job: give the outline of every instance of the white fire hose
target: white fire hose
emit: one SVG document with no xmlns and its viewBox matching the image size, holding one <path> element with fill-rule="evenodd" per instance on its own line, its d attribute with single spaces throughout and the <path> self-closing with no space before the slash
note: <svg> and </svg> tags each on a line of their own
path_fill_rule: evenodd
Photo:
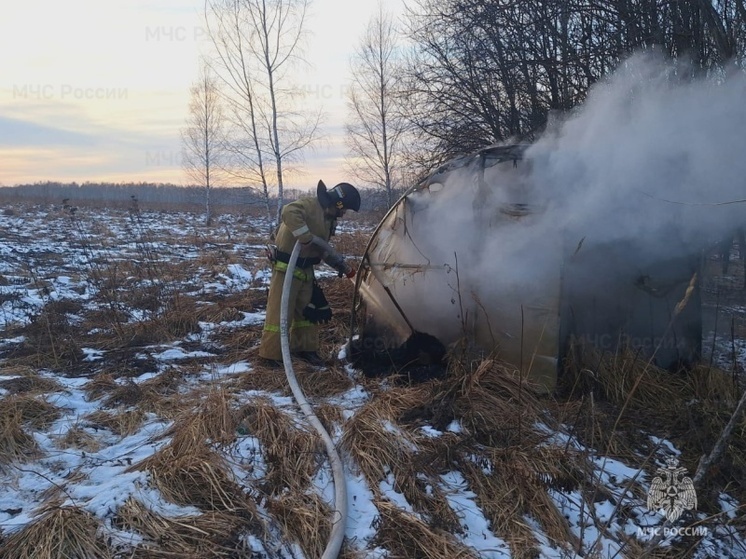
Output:
<svg viewBox="0 0 746 559">
<path fill-rule="evenodd" d="M 334 517 L 330 537 L 321 559 L 337 559 L 343 542 L 346 527 L 347 513 L 347 492 L 343 466 L 342 462 L 331 437 L 315 414 L 311 406 L 307 400 L 298 382 L 292 367 L 289 342 L 288 307 L 294 272 L 300 248 L 300 243 L 296 242 L 288 262 L 283 285 L 280 314 L 280 330 L 282 357 L 286 375 L 294 397 L 307 419 L 319 434 L 324 443 L 332 470 L 334 487 Z"/>
</svg>

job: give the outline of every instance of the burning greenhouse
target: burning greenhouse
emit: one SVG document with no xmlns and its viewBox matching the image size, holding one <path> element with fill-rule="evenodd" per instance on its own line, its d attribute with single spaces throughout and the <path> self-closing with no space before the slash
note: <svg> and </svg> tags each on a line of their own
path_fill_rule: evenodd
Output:
<svg viewBox="0 0 746 559">
<path fill-rule="evenodd" d="M 537 184 L 532 168 L 536 161 L 525 157 L 527 145 L 493 146 L 447 164 L 408 192 L 392 207 L 372 235 L 361 264 L 354 300 L 352 359 L 359 364 L 402 369 L 413 365 L 418 375 L 436 373 L 446 348 L 460 340 L 469 346 L 513 364 L 543 391 L 554 389 L 559 365 L 571 339 L 578 338 L 605 352 L 627 344 L 665 368 L 697 358 L 701 341 L 701 316 L 696 290 L 688 289 L 698 261 L 678 252 L 668 260 L 648 255 L 637 240 L 578 239 L 559 230 L 550 215 L 555 209 L 546 184 Z M 690 298 L 674 323 L 671 319 L 685 294 Z"/>
</svg>

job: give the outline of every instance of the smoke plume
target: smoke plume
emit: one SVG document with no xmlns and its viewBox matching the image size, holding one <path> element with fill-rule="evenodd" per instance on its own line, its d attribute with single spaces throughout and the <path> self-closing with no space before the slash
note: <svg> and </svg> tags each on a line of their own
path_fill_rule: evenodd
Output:
<svg viewBox="0 0 746 559">
<path fill-rule="evenodd" d="M 739 69 L 719 79 L 687 79 L 692 73 L 679 62 L 678 67 L 651 55 L 638 55 L 625 62 L 608 80 L 597 85 L 577 111 L 529 149 L 527 157 L 533 163 L 533 180 L 551 203 L 546 218 L 570 239 L 601 243 L 618 240 L 633 241 L 650 251 L 650 257 L 674 256 L 681 251 L 697 251 L 746 224 L 746 76 Z"/>
<path fill-rule="evenodd" d="M 622 286 L 616 300 L 632 307 L 631 299 L 639 292 L 635 283 L 652 269 L 662 285 L 686 285 L 692 273 L 685 262 L 746 224 L 746 92 L 746 75 L 738 69 L 717 78 L 692 79 L 692 69 L 649 55 L 637 55 L 622 63 L 617 71 L 591 90 L 584 103 L 536 140 L 516 166 L 507 161 L 487 169 L 483 178 L 469 166 L 446 175 L 441 189 L 431 187 L 408 197 L 406 217 L 399 211 L 381 231 L 374 260 L 378 261 L 377 282 L 388 287 L 416 329 L 429 332 L 448 344 L 467 331 L 525 364 L 527 354 L 546 358 L 548 369 L 557 354 L 560 306 L 567 283 L 563 277 L 575 255 L 590 255 L 581 266 L 574 265 L 576 294 L 581 301 L 590 300 L 613 284 Z M 390 295 L 381 290 L 375 298 L 405 334 L 408 330 L 397 310 L 386 305 Z M 664 329 L 643 315 L 633 317 L 650 330 Z"/>
</svg>

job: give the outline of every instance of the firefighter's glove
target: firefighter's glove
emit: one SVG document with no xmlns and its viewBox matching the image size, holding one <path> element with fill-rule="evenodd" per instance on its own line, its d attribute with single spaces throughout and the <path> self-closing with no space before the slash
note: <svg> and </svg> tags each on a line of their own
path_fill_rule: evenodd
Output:
<svg viewBox="0 0 746 559">
<path fill-rule="evenodd" d="M 338 277 L 346 276 L 347 278 L 351 278 L 355 276 L 355 271 L 344 259 L 344 258 L 336 254 L 326 256 L 325 262 L 330 266 L 337 271 Z"/>
<path fill-rule="evenodd" d="M 332 312 L 321 288 L 314 280 L 311 300 L 307 306 L 303 309 L 303 316 L 310 322 L 316 324 L 320 323 L 325 324 L 331 320 L 332 316 Z"/>
</svg>

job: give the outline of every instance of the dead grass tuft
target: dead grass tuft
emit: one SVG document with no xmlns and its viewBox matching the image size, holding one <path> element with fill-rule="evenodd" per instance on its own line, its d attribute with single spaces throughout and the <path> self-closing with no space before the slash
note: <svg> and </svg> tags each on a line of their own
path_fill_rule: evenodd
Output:
<svg viewBox="0 0 746 559">
<path fill-rule="evenodd" d="M 24 341 L 12 350 L 11 355 L 29 362 L 29 364 L 38 368 L 54 368 L 69 371 L 74 366 L 80 367 L 85 356 L 79 344 L 79 333 L 76 326 L 72 324 L 71 314 L 80 308 L 80 302 L 67 300 L 49 301 L 36 316 L 23 329 Z"/>
<path fill-rule="evenodd" d="M 219 300 L 212 304 L 206 305 L 198 308 L 197 313 L 197 320 L 217 324 L 228 322 L 234 322 L 242 320 L 244 316 L 242 312 L 235 306 L 223 300 Z"/>
<path fill-rule="evenodd" d="M 83 450 L 89 452 L 96 452 L 101 449 L 101 443 L 91 434 L 79 425 L 75 425 L 68 430 L 64 435 L 56 440 L 56 446 L 59 448 L 74 448 Z"/>
<path fill-rule="evenodd" d="M 23 366 L 12 366 L 0 368 L 0 376 L 6 376 L 15 377 L 0 380 L 0 389 L 7 390 L 10 394 L 29 393 L 35 394 L 61 391 L 64 389 L 56 380 L 43 377 L 38 374 L 37 370 L 31 367 Z"/>
<path fill-rule="evenodd" d="M 401 510 L 395 505 L 387 501 L 376 501 L 375 504 L 379 511 L 380 517 L 380 522 L 377 528 L 376 543 L 389 551 L 390 556 L 411 559 L 477 559 L 477 555 L 473 550 L 462 545 L 448 532 L 431 528 L 427 522 Z"/>
<path fill-rule="evenodd" d="M 440 486 L 438 475 L 452 466 L 458 454 L 458 441 L 454 441 L 454 436 L 444 436 L 442 441 L 420 436 L 396 422 L 414 406 L 422 404 L 423 398 L 429 394 L 429 390 L 424 384 L 413 387 L 398 387 L 379 394 L 376 398 L 361 408 L 345 425 L 341 443 L 342 448 L 354 459 L 354 464 L 363 474 L 375 494 L 380 494 L 380 481 L 386 479 L 404 496 L 413 509 L 428 518 L 431 527 L 449 531 L 459 530 L 460 522 L 458 516 L 450 507 Z"/>
<path fill-rule="evenodd" d="M 268 500 L 267 508 L 270 513 L 279 524 L 284 540 L 297 542 L 306 557 L 321 557 L 328 541 L 331 530 L 332 511 L 317 493 L 287 493 L 275 499 Z"/>
<path fill-rule="evenodd" d="M 592 448 L 602 448 L 611 455 L 628 457 L 633 461 L 640 452 L 647 454 L 653 449 L 647 435 L 653 425 L 665 430 L 665 437 L 673 441 L 685 456 L 697 457 L 710 452 L 712 445 L 731 416 L 741 389 L 737 380 L 732 374 L 702 364 L 691 369 L 674 373 L 660 369 L 639 359 L 633 352 L 621 351 L 613 355 L 603 354 L 577 344 L 573 348 L 560 388 L 569 399 L 568 405 L 580 398 L 580 404 L 572 423 L 578 438 Z M 746 475 L 746 444 L 741 437 L 732 437 L 725 467 L 737 480 Z M 696 468 L 696 464 L 684 464 L 684 466 Z"/>
<path fill-rule="evenodd" d="M 145 412 L 139 409 L 120 409 L 115 411 L 110 411 L 98 410 L 89 414 L 84 417 L 85 422 L 92 427 L 108 429 L 118 436 L 126 437 L 135 433 L 141 428 L 145 418 Z"/>
<path fill-rule="evenodd" d="M 171 367 L 148 379 L 138 384 L 143 392 L 138 407 L 144 411 L 151 412 L 165 419 L 176 420 L 189 410 L 197 406 L 202 397 L 201 390 L 195 390 L 187 392 L 182 391 L 185 384 L 186 371 L 176 367 Z"/>
<path fill-rule="evenodd" d="M 137 404 L 142 400 L 143 392 L 141 386 L 130 380 L 122 384 L 118 384 L 107 396 L 102 403 L 102 406 L 108 408 L 122 406 L 132 406 Z"/>
<path fill-rule="evenodd" d="M 214 331 L 213 335 L 213 339 L 223 347 L 225 348 L 224 358 L 228 361 L 233 362 L 250 362 L 256 357 L 256 353 L 261 335 L 261 325 L 238 328 L 220 328 Z"/>
<path fill-rule="evenodd" d="M 621 349 L 614 353 L 600 352 L 588 344 L 577 342 L 572 344 L 567 366 L 562 381 L 562 390 L 570 396 L 593 392 L 599 401 L 606 401 L 615 406 L 629 405 L 634 409 L 657 409 L 662 402 L 677 400 L 685 384 L 682 376 L 658 368 L 643 358 L 639 353 L 629 349 Z"/>
<path fill-rule="evenodd" d="M 172 446 L 186 450 L 191 446 L 198 446 L 205 443 L 217 444 L 223 446 L 227 445 L 235 441 L 238 424 L 237 411 L 233 409 L 230 395 L 223 389 L 215 389 L 209 391 L 199 403 L 197 409 L 188 409 L 180 414 L 175 420 L 173 425 L 163 436 L 173 437 Z"/>
<path fill-rule="evenodd" d="M 171 395 L 177 393 L 184 380 L 184 375 L 183 371 L 177 368 L 172 367 L 162 371 L 157 375 L 147 379 L 141 383 L 142 390 L 150 395 L 155 394 L 165 396 Z"/>
<path fill-rule="evenodd" d="M 347 374 L 343 369 L 337 367 L 334 367 L 323 370 L 312 369 L 305 371 L 297 370 L 296 376 L 301 387 L 306 396 L 310 398 L 315 397 L 327 397 L 341 394 L 349 390 L 354 384 Z"/>
<path fill-rule="evenodd" d="M 445 389 L 445 394 L 455 394 L 452 404 L 455 416 L 461 419 L 462 424 L 474 437 L 480 443 L 489 446 L 506 447 L 522 444 L 531 444 L 535 442 L 535 434 L 533 427 L 538 420 L 544 406 L 540 403 L 528 382 L 520 377 L 520 373 L 514 368 L 495 360 L 487 359 L 466 371 L 461 375 L 450 374 Z"/>
<path fill-rule="evenodd" d="M 691 394 L 692 398 L 708 400 L 714 405 L 719 407 L 734 408 L 741 394 L 741 389 L 739 385 L 739 379 L 731 374 L 719 369 L 701 364 L 688 372 L 684 380 L 686 387 L 685 393 Z"/>
<path fill-rule="evenodd" d="M 567 524 L 548 494 L 548 488 L 575 489 L 583 476 L 580 459 L 569 455 L 564 450 L 542 445 L 545 437 L 535 427 L 546 415 L 544 403 L 515 369 L 495 360 L 456 362 L 445 379 L 409 387 L 394 387 L 377 394 L 346 423 L 342 446 L 353 458 L 375 492 L 381 480 L 391 475 L 395 490 L 401 492 L 431 530 L 439 529 L 446 533 L 456 533 L 460 528 L 459 516 L 449 507 L 436 479 L 439 473 L 456 468 L 462 470 L 497 533 L 509 541 L 515 557 L 529 557 L 538 551 L 532 528 L 522 518 L 529 516 L 537 519 L 549 538 L 559 543 L 573 540 Z M 416 547 L 415 542 L 393 544 L 399 535 L 380 533 L 380 543 L 401 557 L 427 556 L 446 557 L 442 551 L 433 555 Z M 435 438 L 420 436 L 403 427 L 401 423 L 414 425 L 429 424 L 443 431 L 453 420 L 458 420 L 464 430 L 461 434 L 447 433 Z M 489 459 L 480 460 L 473 457 L 486 455 Z"/>
<path fill-rule="evenodd" d="M 176 296 L 170 303 L 164 311 L 160 314 L 158 321 L 161 327 L 171 336 L 178 338 L 182 338 L 187 335 L 201 330 L 198 320 L 198 311 L 196 301 L 190 297 Z"/>
<path fill-rule="evenodd" d="M 198 311 L 196 303 L 193 299 L 186 297 L 176 297 L 168 301 L 165 307 L 155 294 L 149 303 L 141 302 L 140 307 L 157 309 L 157 315 L 149 319 L 122 325 L 122 338 L 128 347 L 139 347 L 163 343 L 168 343 L 182 338 L 191 333 L 199 332 Z"/>
<path fill-rule="evenodd" d="M 284 371 L 276 369 L 265 367 L 258 363 L 253 365 L 253 370 L 240 374 L 235 385 L 239 390 L 258 391 L 274 393 L 279 393 L 285 395 L 290 395 L 291 393 Z"/>
<path fill-rule="evenodd" d="M 529 516 L 539 523 L 550 540 L 560 546 L 575 540 L 566 521 L 547 492 L 548 488 L 555 485 L 567 476 L 557 452 L 545 447 L 525 446 L 508 450 L 491 449 L 483 459 L 465 461 L 461 466 L 470 487 L 476 494 L 478 503 L 491 523 L 492 531 L 511 545 L 512 557 L 533 557 L 537 551 L 532 527 L 524 520 Z"/>
<path fill-rule="evenodd" d="M 17 460 L 23 461 L 31 458 L 37 456 L 39 451 L 35 440 L 33 436 L 26 432 L 23 426 L 22 413 L 21 409 L 8 407 L 0 415 L 0 464 L 7 464 Z"/>
<path fill-rule="evenodd" d="M 297 380 L 307 397 L 327 397 L 341 394 L 349 390 L 354 384 L 345 371 L 338 367 L 331 367 L 321 370 L 310 367 L 297 360 L 293 365 Z M 257 360 L 251 371 L 241 374 L 236 383 L 236 387 L 242 390 L 253 390 L 291 395 L 291 391 L 285 374 L 284 369 L 277 369 L 264 366 Z"/>
<path fill-rule="evenodd" d="M 100 536 L 101 523 L 94 515 L 75 507 L 67 507 L 47 506 L 42 512 L 40 517 L 18 532 L 12 534 L 0 545 L 0 556 L 10 559 L 92 559 L 108 559 L 114 556 Z"/>
<path fill-rule="evenodd" d="M 342 424 L 344 420 L 342 409 L 338 406 L 325 402 L 319 404 L 314 406 L 314 412 L 328 433 L 334 433 L 336 426 Z"/>
<path fill-rule="evenodd" d="M 103 373 L 97 375 L 83 386 L 83 390 L 85 391 L 88 400 L 95 400 L 117 389 L 119 385 L 111 374 Z"/>
<path fill-rule="evenodd" d="M 395 474 L 407 472 L 412 461 L 413 454 L 417 452 L 416 437 L 404 430 L 396 427 L 396 421 L 402 413 L 412 405 L 421 401 L 423 391 L 420 386 L 410 388 L 395 388 L 382 393 L 359 409 L 355 415 L 345 424 L 340 446 L 353 458 L 355 463 L 367 480 L 370 487 L 378 487 L 380 481 L 391 472 Z"/>
<path fill-rule="evenodd" d="M 164 497 L 171 502 L 185 506 L 195 506 L 203 510 L 232 513 L 254 520 L 256 516 L 255 502 L 243 490 L 226 464 L 223 457 L 205 444 L 176 445 L 172 443 L 137 464 L 133 465 L 130 470 L 147 471 L 150 475 L 153 486 L 160 490 Z"/>
<path fill-rule="evenodd" d="M 60 409 L 56 406 L 39 397 L 29 394 L 22 394 L 18 395 L 11 395 L 0 400 L 0 417 L 4 417 L 8 416 L 16 418 L 20 422 L 28 425 L 34 429 L 42 429 L 48 426 L 59 418 L 61 414 Z"/>
<path fill-rule="evenodd" d="M 241 533 L 246 530 L 246 519 L 236 515 L 219 512 L 206 512 L 201 514 L 168 518 L 154 512 L 135 499 L 129 498 L 117 512 L 114 522 L 116 526 L 124 530 L 134 531 L 143 536 L 144 540 L 133 552 L 132 559 L 170 559 L 176 557 L 183 559 L 221 559 L 235 558 L 242 548 L 238 540 Z"/>
<path fill-rule="evenodd" d="M 258 439 L 262 445 L 262 452 L 267 468 L 266 476 L 262 484 L 263 491 L 269 495 L 277 495 L 289 489 L 293 491 L 302 491 L 308 488 L 322 460 L 323 449 L 318 435 L 310 430 L 304 425 L 299 425 L 292 417 L 275 407 L 271 401 L 263 398 L 256 398 L 246 405 L 240 410 L 242 429 Z"/>
<path fill-rule="evenodd" d="M 144 411 L 152 411 L 170 418 L 175 416 L 174 408 L 179 406 L 167 398 L 177 394 L 182 384 L 184 373 L 172 367 L 138 384 L 128 377 L 119 382 L 109 373 L 100 374 L 86 384 L 84 388 L 89 400 L 104 398 L 101 407 L 115 408 L 125 406 L 137 406 Z"/>
</svg>

